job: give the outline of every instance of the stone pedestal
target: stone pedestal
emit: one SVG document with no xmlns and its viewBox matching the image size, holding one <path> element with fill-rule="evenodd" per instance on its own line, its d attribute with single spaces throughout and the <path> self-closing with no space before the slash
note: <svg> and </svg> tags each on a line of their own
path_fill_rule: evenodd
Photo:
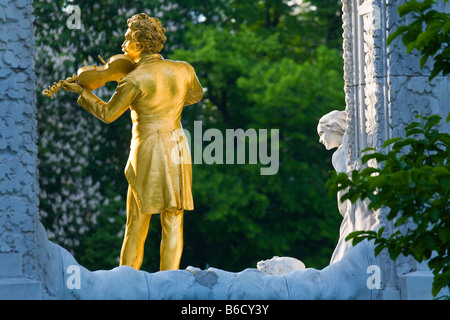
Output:
<svg viewBox="0 0 450 320">
<path fill-rule="evenodd" d="M 42 282 L 33 280 L 24 277 L 22 273 L 22 257 L 20 253 L 1 253 L 0 256 L 0 300 L 37 300 L 42 298 Z"/>
<path fill-rule="evenodd" d="M 433 279 L 433 274 L 429 271 L 416 271 L 399 276 L 399 282 L 398 280 L 402 300 L 414 300 L 433 299 L 431 292 L 432 285 Z"/>
</svg>

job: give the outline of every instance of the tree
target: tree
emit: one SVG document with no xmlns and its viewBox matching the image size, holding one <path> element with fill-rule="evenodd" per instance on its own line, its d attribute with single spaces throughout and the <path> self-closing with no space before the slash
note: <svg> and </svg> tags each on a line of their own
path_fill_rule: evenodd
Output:
<svg viewBox="0 0 450 320">
<path fill-rule="evenodd" d="M 186 108 L 184 127 L 192 132 L 192 120 L 203 120 L 204 130 L 211 128 L 225 129 L 276 128 L 280 130 L 280 170 L 275 176 L 261 176 L 257 165 L 194 165 L 194 197 L 196 204 L 196 211 L 185 219 L 186 249 L 182 260 L 198 261 L 197 265 L 207 264 L 227 269 L 238 270 L 245 266 L 254 265 L 258 259 L 279 255 L 290 255 L 302 259 L 307 265 L 322 266 L 327 264 L 337 239 L 340 216 L 332 200 L 328 201 L 324 186 L 331 156 L 318 144 L 316 129 L 318 118 L 335 108 L 342 108 L 344 104 L 342 69 L 342 58 L 338 51 L 320 46 L 311 58 L 302 61 L 295 55 L 286 54 L 286 47 L 291 46 L 272 25 L 273 33 L 253 28 L 253 25 L 242 25 L 220 30 L 212 26 L 194 26 L 185 35 L 192 47 L 187 50 L 176 50 L 170 58 L 187 60 L 194 65 L 201 82 L 207 90 L 203 102 L 192 109 Z M 191 229 L 199 230 L 194 239 L 189 241 Z M 195 250 L 198 257 L 189 257 L 189 250 Z M 214 229 L 221 229 L 221 237 L 217 237 Z"/>
</svg>

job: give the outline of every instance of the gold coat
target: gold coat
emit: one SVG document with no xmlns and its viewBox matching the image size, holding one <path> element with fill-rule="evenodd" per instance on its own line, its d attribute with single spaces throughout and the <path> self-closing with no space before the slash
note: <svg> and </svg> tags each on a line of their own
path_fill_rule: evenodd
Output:
<svg viewBox="0 0 450 320">
<path fill-rule="evenodd" d="M 203 90 L 191 65 L 186 62 L 166 60 L 160 54 L 143 54 L 137 63 L 136 68 L 120 81 L 114 94 L 107 104 L 88 89 L 84 89 L 80 95 L 78 102 L 81 106 L 101 120 L 107 123 L 114 121 L 130 107 L 132 124 L 132 137 L 129 158 L 125 168 L 125 175 L 138 205 L 140 212 L 146 214 L 160 213 L 165 210 L 176 209 L 193 210 L 192 185 L 192 170 L 190 149 L 180 123 L 183 106 L 193 104 L 201 100 L 203 96 Z"/>
</svg>

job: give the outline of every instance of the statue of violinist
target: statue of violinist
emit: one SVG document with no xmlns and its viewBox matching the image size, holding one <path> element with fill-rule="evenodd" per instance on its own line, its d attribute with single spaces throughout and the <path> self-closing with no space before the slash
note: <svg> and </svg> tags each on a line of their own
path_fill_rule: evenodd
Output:
<svg viewBox="0 0 450 320">
<path fill-rule="evenodd" d="M 78 104 L 98 118 L 106 123 L 114 122 L 130 107 L 132 124 L 132 138 L 129 157 L 125 170 L 125 175 L 129 184 L 127 196 L 127 220 L 123 244 L 120 257 L 120 265 L 127 265 L 139 270 L 143 261 L 144 245 L 152 215 L 161 213 L 162 236 L 160 251 L 160 270 L 171 270 L 179 268 L 183 245 L 183 222 L 184 210 L 193 210 L 193 201 L 191 189 L 192 179 L 191 155 L 187 140 L 181 129 L 180 121 L 183 107 L 200 101 L 203 96 L 203 90 L 191 65 L 186 62 L 166 60 L 159 54 L 166 40 L 165 30 L 158 19 L 139 13 L 127 20 L 128 27 L 122 47 L 126 57 L 134 60 L 134 69 L 121 78 L 114 94 L 107 103 L 98 98 L 87 86 L 82 86 L 76 76 L 60 81 L 59 87 L 79 94 Z"/>
</svg>

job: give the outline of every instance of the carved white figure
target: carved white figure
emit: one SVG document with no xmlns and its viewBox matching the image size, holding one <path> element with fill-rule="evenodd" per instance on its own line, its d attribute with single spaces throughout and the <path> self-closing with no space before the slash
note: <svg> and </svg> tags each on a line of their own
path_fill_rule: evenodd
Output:
<svg viewBox="0 0 450 320">
<path fill-rule="evenodd" d="M 261 272 L 265 274 L 276 275 L 283 275 L 296 270 L 305 269 L 305 266 L 303 262 L 297 259 L 290 257 L 283 257 L 275 256 L 271 259 L 263 260 L 257 263 L 257 267 Z"/>
<path fill-rule="evenodd" d="M 339 148 L 342 146 L 343 138 L 346 128 L 346 112 L 342 111 L 334 110 L 320 118 L 317 130 L 319 137 L 319 142 L 325 145 L 326 149 L 330 150 L 337 147 Z"/>
<path fill-rule="evenodd" d="M 337 195 L 337 203 L 339 211 L 343 218 L 340 228 L 339 240 L 331 258 L 330 263 L 331 264 L 342 259 L 345 253 L 349 250 L 352 245 L 351 241 L 344 240 L 351 232 L 359 230 L 372 230 L 377 227 L 378 223 L 376 216 L 367 208 L 368 204 L 368 200 L 361 201 L 359 200 L 352 206 L 349 200 L 341 202 L 340 199 L 344 191 L 340 191 Z M 319 121 L 317 129 L 319 140 L 328 150 L 338 148 L 332 155 L 332 164 L 337 173 L 342 172 L 347 173 L 348 169 L 347 164 L 348 136 L 345 134 L 347 126 L 346 120 L 347 116 L 345 111 L 334 110 L 322 117 Z"/>
<path fill-rule="evenodd" d="M 345 134 L 347 124 L 346 123 L 346 119 L 347 115 L 345 111 L 334 110 L 320 118 L 317 130 L 319 137 L 319 142 L 323 144 L 328 151 L 336 147 L 337 149 L 332 156 L 332 164 L 336 172 L 347 172 L 346 146 L 347 138 Z M 345 237 L 353 230 L 354 218 L 349 209 L 351 208 L 348 200 L 343 202 L 339 201 L 343 193 L 341 190 L 337 195 L 338 209 L 343 218 L 340 229 L 340 235 L 338 243 L 331 258 L 330 263 L 340 260 L 351 244 L 347 241 L 345 241 Z"/>
</svg>

